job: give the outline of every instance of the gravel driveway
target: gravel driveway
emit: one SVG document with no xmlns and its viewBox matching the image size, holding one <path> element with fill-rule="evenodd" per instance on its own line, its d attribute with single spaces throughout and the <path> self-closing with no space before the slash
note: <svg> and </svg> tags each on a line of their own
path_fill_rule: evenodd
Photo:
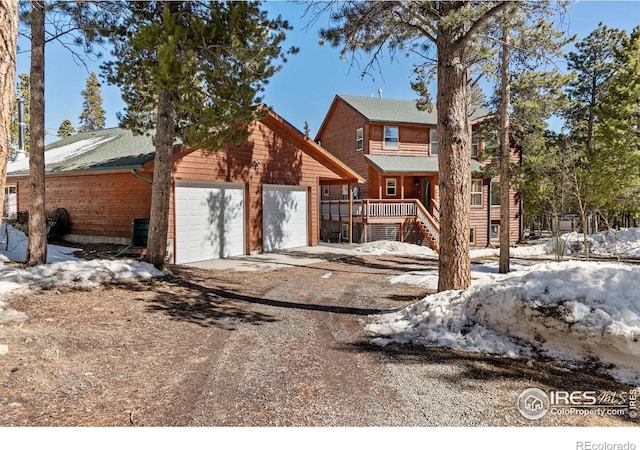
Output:
<svg viewBox="0 0 640 450">
<path fill-rule="evenodd" d="M 158 281 L 111 285 L 88 291 L 44 291 L 14 299 L 10 306 L 30 316 L 24 324 L 11 323 L 0 326 L 0 341 L 7 342 L 11 352 L 0 357 L 0 418 L 5 425 L 214 426 L 632 426 L 638 423 L 616 417 L 547 416 L 537 421 L 526 420 L 516 409 L 517 398 L 524 389 L 537 386 L 541 389 L 619 391 L 628 388 L 589 373 L 569 371 L 543 362 L 531 362 L 439 349 L 391 346 L 382 349 L 371 345 L 362 327 L 369 315 L 411 304 L 430 292 L 419 287 L 389 283 L 389 276 L 438 264 L 434 261 L 400 257 L 365 255 L 259 273 L 174 267 L 175 276 Z"/>
</svg>

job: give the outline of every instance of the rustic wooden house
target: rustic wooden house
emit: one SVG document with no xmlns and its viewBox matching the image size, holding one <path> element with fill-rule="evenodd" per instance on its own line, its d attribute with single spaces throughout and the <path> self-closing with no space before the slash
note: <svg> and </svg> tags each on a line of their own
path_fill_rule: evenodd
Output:
<svg viewBox="0 0 640 450">
<path fill-rule="evenodd" d="M 174 149 L 168 235 L 170 262 L 183 263 L 318 244 L 320 239 L 319 226 L 319 195 L 321 184 L 336 183 L 351 185 L 363 181 L 356 173 L 276 114 L 270 111 L 264 118 L 251 124 L 249 137 L 245 145 L 238 148 L 229 146 L 217 152 L 187 151 L 178 146 Z M 46 211 L 66 208 L 71 228 L 65 238 L 73 242 L 105 242 L 131 244 L 135 223 L 149 218 L 151 205 L 151 187 L 155 149 L 151 137 L 134 135 L 125 129 L 114 128 L 78 134 L 49 145 L 46 151 Z M 26 211 L 28 199 L 28 161 L 23 160 L 12 163 L 8 168 L 7 185 L 16 195 L 16 211 Z"/>
<path fill-rule="evenodd" d="M 425 244 L 437 249 L 439 245 L 439 229 L 447 225 L 439 222 L 439 201 L 438 188 L 439 178 L 437 122 L 436 113 L 417 110 L 415 101 L 337 95 L 334 99 L 317 134 L 316 141 L 366 180 L 353 186 L 324 186 L 321 198 L 322 232 L 328 239 L 335 238 L 359 242 L 389 239 Z M 487 163 L 483 140 L 478 130 L 478 124 L 488 111 L 477 109 L 472 116 L 473 132 L 472 145 L 469 151 L 469 169 L 472 174 L 471 192 L 470 240 L 472 246 L 486 246 L 499 240 L 500 212 L 499 179 L 483 175 L 482 169 Z M 519 240 L 520 220 L 519 199 L 513 190 L 509 197 L 511 216 L 510 235 L 513 242 Z M 514 149 L 512 160 L 519 161 L 519 151 Z"/>
</svg>

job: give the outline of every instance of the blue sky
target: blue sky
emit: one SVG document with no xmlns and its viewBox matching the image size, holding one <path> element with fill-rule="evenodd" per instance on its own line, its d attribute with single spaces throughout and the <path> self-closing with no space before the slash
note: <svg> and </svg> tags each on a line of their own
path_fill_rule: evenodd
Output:
<svg viewBox="0 0 640 450">
<path fill-rule="evenodd" d="M 265 1 L 262 6 L 274 15 L 281 14 L 294 28 L 288 35 L 286 46 L 294 45 L 300 48 L 300 53 L 291 56 L 280 72 L 271 79 L 264 94 L 265 103 L 302 131 L 306 120 L 314 137 L 335 94 L 377 96 L 380 88 L 385 98 L 416 99 L 416 94 L 410 87 L 412 59 L 403 58 L 399 61 L 383 60 L 382 73 L 369 77 L 361 78 L 359 69 L 340 59 L 338 49 L 318 44 L 318 29 L 327 23 L 327 18 L 320 19 L 312 28 L 305 28 L 310 18 L 304 17 L 305 5 L 298 2 L 278 1 Z M 58 139 L 55 135 L 60 124 L 65 119 L 70 119 L 76 128 L 82 107 L 81 91 L 85 88 L 85 81 L 91 71 L 99 72 L 99 66 L 105 59 L 90 61 L 88 69 L 75 62 L 69 51 L 56 44 L 49 44 L 46 49 L 45 110 L 45 125 L 49 134 L 46 139 L 47 144 Z M 640 24 L 640 1 L 582 1 L 571 3 L 568 16 L 560 26 L 570 34 L 577 34 L 579 41 L 595 29 L 600 21 L 609 26 L 630 31 Z M 122 110 L 123 104 L 118 89 L 103 82 L 101 87 L 107 118 L 106 127 L 118 126 L 116 113 Z M 28 42 L 21 41 L 18 58 L 18 73 L 29 72 Z"/>
</svg>

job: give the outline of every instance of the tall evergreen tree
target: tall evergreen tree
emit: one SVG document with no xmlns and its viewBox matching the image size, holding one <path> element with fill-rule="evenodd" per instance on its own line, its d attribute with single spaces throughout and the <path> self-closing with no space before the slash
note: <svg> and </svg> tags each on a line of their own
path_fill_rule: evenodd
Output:
<svg viewBox="0 0 640 450">
<path fill-rule="evenodd" d="M 27 26 L 31 41 L 31 66 L 30 70 L 31 110 L 29 123 L 30 137 L 29 166 L 29 238 L 26 259 L 26 266 L 46 264 L 47 246 L 45 205 L 44 146 L 45 127 L 44 122 L 44 89 L 45 67 L 44 63 L 45 43 L 53 41 L 62 41 L 66 48 L 74 52 L 74 56 L 80 61 L 84 60 L 80 53 L 75 52 L 74 48 L 80 48 L 83 54 L 91 53 L 93 43 L 103 39 L 98 31 L 107 24 L 113 14 L 117 13 L 116 2 L 53 2 L 48 4 L 44 1 L 34 0 L 28 3 L 24 2 L 21 18 Z M 57 14 L 50 14 L 50 20 L 46 20 L 45 15 L 52 11 Z"/>
<path fill-rule="evenodd" d="M 59 127 L 57 132 L 57 136 L 63 139 L 71 136 L 76 133 L 76 131 L 71 122 L 69 119 L 64 119 L 60 126 Z"/>
<path fill-rule="evenodd" d="M 105 120 L 105 111 L 103 108 L 103 98 L 101 94 L 100 85 L 96 74 L 93 71 L 86 80 L 86 88 L 80 93 L 83 97 L 83 109 L 79 117 L 80 127 L 79 125 L 78 132 L 96 131 L 104 128 Z"/>
<path fill-rule="evenodd" d="M 250 123 L 261 114 L 259 94 L 268 80 L 281 66 L 273 64 L 276 59 L 285 60 L 286 52 L 281 47 L 289 23 L 279 18 L 270 20 L 257 2 L 223 2 L 156 1 L 152 2 L 129 2 L 126 15 L 113 37 L 116 60 L 104 66 L 108 81 L 121 87 L 127 107 L 120 118 L 122 125 L 138 132 L 150 132 L 154 127 L 156 148 L 147 256 L 147 260 L 159 268 L 164 267 L 166 256 L 172 151 L 176 137 L 187 147 L 216 151 L 225 143 L 240 143 L 247 139 L 247 129 L 243 125 Z"/>
<path fill-rule="evenodd" d="M 364 73 L 377 66 L 378 59 L 386 48 L 393 59 L 397 53 L 414 53 L 423 61 L 414 67 L 419 79 L 412 87 L 423 97 L 419 103 L 423 107 L 428 107 L 430 100 L 426 86 L 433 77 L 437 78 L 437 100 L 439 148 L 439 170 L 441 174 L 439 189 L 442 208 L 441 223 L 446 224 L 441 229 L 438 290 L 461 289 L 470 285 L 469 232 L 469 206 L 470 178 L 468 162 L 471 139 L 470 112 L 472 80 L 470 76 L 473 65 L 491 53 L 488 46 L 483 46 L 477 41 L 492 28 L 497 29 L 500 23 L 491 21 L 509 7 L 526 3 L 535 12 L 537 2 L 513 2 L 491 1 L 481 2 L 459 1 L 424 2 L 417 1 L 383 2 L 354 1 L 350 2 L 332 2 L 327 6 L 317 6 L 316 15 L 330 12 L 332 21 L 321 33 L 322 39 L 341 48 L 343 57 L 349 54 L 355 59 L 359 51 L 369 60 L 364 67 Z M 426 58 L 429 46 L 435 46 L 435 58 Z M 534 42 L 527 42 L 528 47 L 535 47 Z"/>
<path fill-rule="evenodd" d="M 6 180 L 6 172 L 10 149 L 11 114 L 13 110 L 14 98 L 14 87 L 18 33 L 18 0 L 7 0 L 0 3 L 0 127 L 0 205 L 4 205 L 4 200 Z"/>
<path fill-rule="evenodd" d="M 636 27 L 615 54 L 615 73 L 609 80 L 606 93 L 602 97 L 597 109 L 601 122 L 595 136 L 598 158 L 591 158 L 591 170 L 597 174 L 593 181 L 593 190 L 598 193 L 597 205 L 601 214 L 607 218 L 607 222 L 611 223 L 617 214 L 628 213 L 636 216 L 640 211 L 638 200 L 640 194 L 640 27 Z"/>
</svg>

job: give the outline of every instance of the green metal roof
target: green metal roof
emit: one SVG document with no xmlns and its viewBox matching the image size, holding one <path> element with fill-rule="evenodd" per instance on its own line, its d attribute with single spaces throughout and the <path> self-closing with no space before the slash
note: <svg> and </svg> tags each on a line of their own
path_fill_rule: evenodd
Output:
<svg viewBox="0 0 640 450">
<path fill-rule="evenodd" d="M 438 156 L 405 156 L 383 155 L 365 155 L 366 159 L 383 173 L 439 173 Z M 486 165 L 474 159 L 470 159 L 470 168 L 473 174 L 478 172 Z"/>
<path fill-rule="evenodd" d="M 45 146 L 45 169 L 46 173 L 57 172 L 83 172 L 130 169 L 140 168 L 146 163 L 154 159 L 155 147 L 151 136 L 134 135 L 131 131 L 121 128 L 111 128 L 77 134 Z M 28 174 L 28 157 L 9 163 L 6 176 L 19 176 Z"/>
<path fill-rule="evenodd" d="M 390 99 L 375 97 L 366 97 L 343 95 L 337 95 L 371 122 L 391 122 L 411 124 L 430 125 L 436 126 L 437 122 L 437 115 L 435 107 L 431 112 L 417 110 L 417 102 L 413 100 L 408 100 Z M 485 116 L 490 113 L 487 109 L 478 107 L 473 110 L 471 117 L 474 120 Z"/>
</svg>

